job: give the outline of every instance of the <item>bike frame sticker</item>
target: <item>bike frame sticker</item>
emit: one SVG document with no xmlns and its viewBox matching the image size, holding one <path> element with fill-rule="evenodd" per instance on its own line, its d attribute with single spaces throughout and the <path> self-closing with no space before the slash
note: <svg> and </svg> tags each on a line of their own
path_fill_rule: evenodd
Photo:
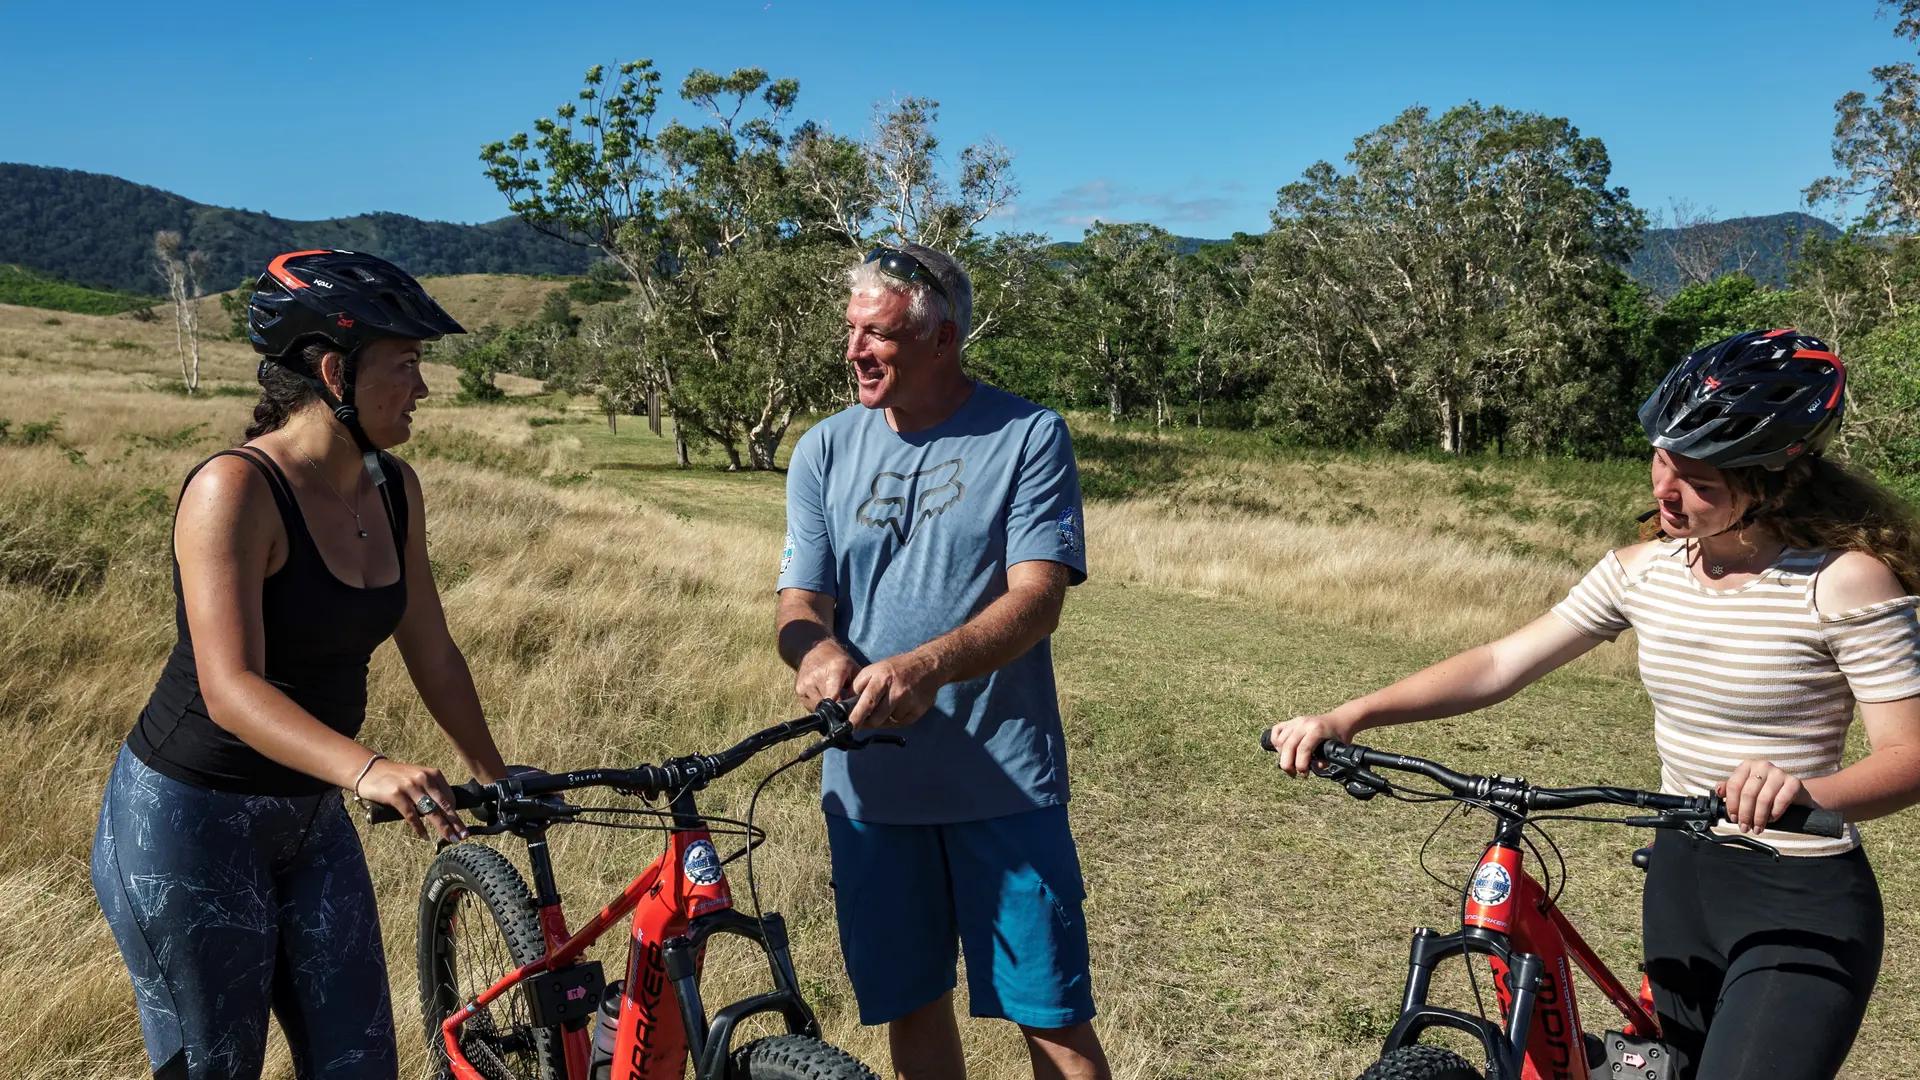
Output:
<svg viewBox="0 0 1920 1080">
<path fill-rule="evenodd" d="M 1495 844 L 1489 846 L 1471 880 L 1465 903 L 1462 922 L 1467 926 L 1504 933 L 1510 932 L 1513 926 L 1515 901 L 1514 884 L 1521 871 L 1521 852 L 1515 848 Z"/>
<path fill-rule="evenodd" d="M 689 882 L 695 886 L 710 886 L 718 883 L 723 875 L 721 861 L 715 848 L 711 841 L 703 839 L 692 842 L 688 847 L 683 862 L 683 868 Z"/>
<path fill-rule="evenodd" d="M 1475 902 L 1488 906 L 1499 905 L 1506 900 L 1511 891 L 1511 877 L 1505 868 L 1496 861 L 1487 861 L 1479 866 L 1470 885 L 1471 896 Z"/>
</svg>

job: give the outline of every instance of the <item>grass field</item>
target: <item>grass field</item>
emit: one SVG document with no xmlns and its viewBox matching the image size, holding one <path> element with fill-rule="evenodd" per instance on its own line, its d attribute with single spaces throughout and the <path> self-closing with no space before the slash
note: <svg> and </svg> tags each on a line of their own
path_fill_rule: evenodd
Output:
<svg viewBox="0 0 1920 1080">
<path fill-rule="evenodd" d="M 1092 580 L 1072 593 L 1055 643 L 1073 765 L 1073 817 L 1086 867 L 1102 1032 L 1120 1077 L 1352 1078 L 1370 1062 L 1395 1010 L 1411 924 L 1445 925 L 1457 900 L 1424 878 L 1415 857 L 1437 814 L 1384 800 L 1360 805 L 1326 783 L 1286 781 L 1253 748 L 1261 725 L 1327 706 L 1538 614 L 1627 531 L 1645 483 L 1638 467 L 1278 453 L 1253 435 L 1153 435 L 1075 422 L 1087 490 Z M 251 354 L 231 342 L 209 346 L 206 394 L 181 396 L 166 313 L 157 324 L 0 307 L 0 646 L 0 725 L 11 741 L 0 776 L 0 1076 L 41 1079 L 128 1078 L 144 1071 L 128 983 L 87 884 L 86 853 L 105 771 L 172 643 L 167 541 L 172 499 L 192 462 L 234 441 L 250 410 Z M 772 590 L 781 536 L 781 477 L 671 467 L 671 442 L 545 398 L 497 407 L 452 408 L 452 373 L 438 369 L 406 455 L 424 476 L 435 574 L 508 758 L 553 767 L 629 763 L 714 747 L 794 711 L 789 678 L 771 650 Z M 1655 783 L 1648 708 L 1625 645 L 1605 648 L 1488 714 L 1380 735 L 1381 745 L 1543 782 Z M 832 1039 L 885 1070 L 884 1039 L 856 1026 L 833 931 L 824 842 L 810 767 L 775 784 L 759 808 L 773 839 L 756 856 L 762 896 L 792 921 L 799 968 Z M 1890 944 L 1879 990 L 1847 1076 L 1911 1078 L 1920 1035 L 1920 815 L 1867 827 L 1887 900 Z M 1626 856 L 1645 836 L 1616 827 L 1567 825 L 1557 832 L 1573 878 L 1563 904 L 1616 969 L 1630 976 L 1637 951 L 1638 879 Z M 411 972 L 416 888 L 431 849 L 385 828 L 364 833 L 380 894 L 407 1077 L 424 1073 Z M 580 911 L 607 897 L 657 850 L 657 837 L 579 830 L 554 840 L 563 886 Z M 452 763 L 390 648 L 376 656 L 365 741 L 397 757 Z M 1007 1080 L 1025 1075 L 1024 1055 L 1006 1025 L 965 1025 L 972 1075 Z M 1482 817 L 1443 831 L 1427 857 L 1437 869 L 1469 866 L 1487 833 Z M 711 791 L 708 809 L 738 812 L 769 760 Z M 746 957 L 720 952 L 709 966 L 717 990 L 747 986 Z M 475 311 L 507 302 L 473 287 Z M 292 1075 L 277 1050 L 268 1076 Z"/>
<path fill-rule="evenodd" d="M 101 315 L 110 315 L 152 305 L 153 299 L 77 285 L 37 271 L 11 264 L 0 264 L 0 304 L 29 306 L 55 311 Z"/>
</svg>

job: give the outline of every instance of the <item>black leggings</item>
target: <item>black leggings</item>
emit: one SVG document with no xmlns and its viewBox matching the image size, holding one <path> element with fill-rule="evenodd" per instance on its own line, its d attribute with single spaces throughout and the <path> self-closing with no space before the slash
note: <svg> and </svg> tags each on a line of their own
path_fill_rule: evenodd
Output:
<svg viewBox="0 0 1920 1080">
<path fill-rule="evenodd" d="M 93 851 L 92 883 L 130 972 L 147 1054 L 156 1080 L 258 1080 L 266 1050 L 269 1008 L 279 1018 L 299 1080 L 395 1080 L 397 1060 L 386 971 L 372 886 L 357 836 L 337 793 L 298 797 L 253 796 L 194 787 L 154 772 L 123 747 L 108 780 Z"/>
<path fill-rule="evenodd" d="M 1682 1080 L 1833 1080 L 1855 1039 L 1880 966 L 1884 934 L 1883 901 L 1864 851 L 1822 857 L 1780 857 L 1709 844 L 1667 832 L 1657 838 L 1642 903 L 1646 964 L 1666 1042 L 1675 1050 Z"/>
</svg>

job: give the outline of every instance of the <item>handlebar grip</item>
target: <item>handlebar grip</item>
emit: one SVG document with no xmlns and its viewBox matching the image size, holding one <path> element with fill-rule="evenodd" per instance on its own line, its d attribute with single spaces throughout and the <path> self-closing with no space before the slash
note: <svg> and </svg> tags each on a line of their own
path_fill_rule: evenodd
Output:
<svg viewBox="0 0 1920 1080">
<path fill-rule="evenodd" d="M 463 784 L 452 787 L 455 810 L 465 810 L 477 808 L 491 802 L 488 790 L 476 780 L 470 780 Z M 370 824 L 381 824 L 404 820 L 400 812 L 385 804 L 375 803 L 368 810 L 367 819 Z"/>
<path fill-rule="evenodd" d="M 1275 747 L 1272 741 L 1271 732 L 1271 727 L 1261 729 L 1259 737 L 1259 743 L 1263 751 L 1271 752 L 1275 752 Z"/>
<path fill-rule="evenodd" d="M 1800 805 L 1792 805 L 1777 819 L 1766 827 L 1784 831 L 1830 838 L 1841 838 L 1847 835 L 1846 821 L 1843 814 L 1837 811 L 1821 809 Z"/>
</svg>

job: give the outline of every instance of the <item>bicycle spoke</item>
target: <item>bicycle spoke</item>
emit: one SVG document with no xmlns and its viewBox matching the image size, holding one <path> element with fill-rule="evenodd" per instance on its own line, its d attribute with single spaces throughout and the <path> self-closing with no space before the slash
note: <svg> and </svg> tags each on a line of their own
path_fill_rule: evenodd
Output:
<svg viewBox="0 0 1920 1080">
<path fill-rule="evenodd" d="M 461 889 L 446 897 L 444 924 L 451 947 L 439 975 L 440 993 L 452 1009 L 470 1002 L 517 967 L 506 942 L 496 928 L 481 897 Z M 515 988 L 477 1010 L 461 1030 L 460 1045 L 476 1069 L 489 1080 L 531 1080 L 539 1075 L 535 1041 L 524 996 Z"/>
</svg>

